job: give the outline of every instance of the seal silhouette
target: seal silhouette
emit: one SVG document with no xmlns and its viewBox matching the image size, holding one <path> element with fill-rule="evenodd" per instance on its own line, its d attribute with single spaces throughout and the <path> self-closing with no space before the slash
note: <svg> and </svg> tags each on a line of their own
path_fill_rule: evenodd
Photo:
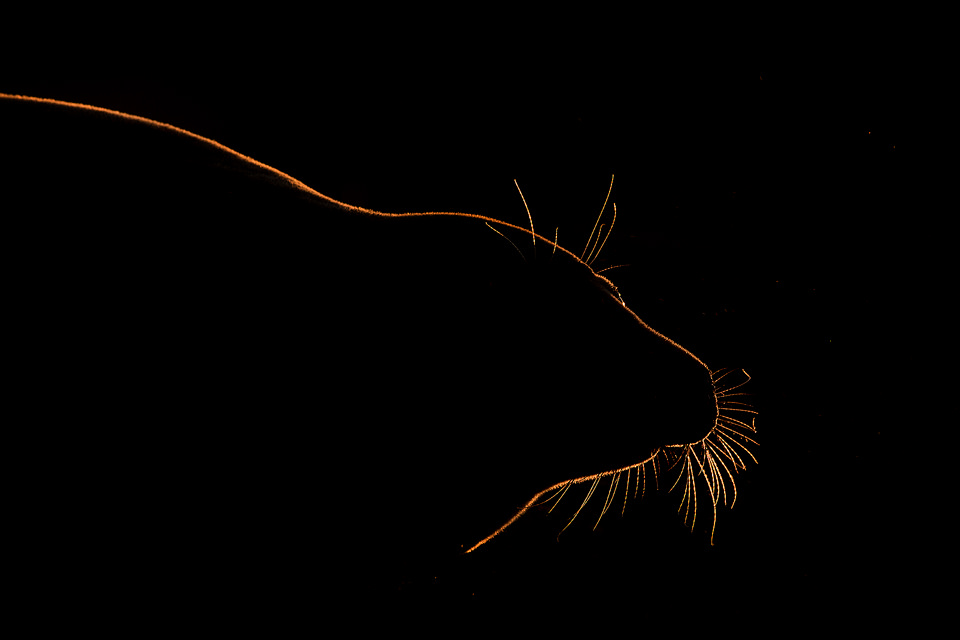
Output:
<svg viewBox="0 0 960 640">
<path fill-rule="evenodd" d="M 24 235 L 47 291 L 47 331 L 57 360 L 69 364 L 84 399 L 72 419 L 100 434 L 105 459 L 132 461 L 135 470 L 107 501 L 137 513 L 151 513 L 164 558 L 204 557 L 203 564 L 233 575 L 292 575 L 304 563 L 321 563 L 318 548 L 349 556 L 367 580 L 375 572 L 388 584 L 413 565 L 484 548 L 537 505 L 570 504 L 575 518 L 589 497 L 601 512 L 675 473 L 690 524 L 699 508 L 733 500 L 733 475 L 751 456 L 753 412 L 739 396 L 744 373 L 712 371 L 692 353 L 647 325 L 622 302 L 613 284 L 589 266 L 604 240 L 596 233 L 583 253 L 571 252 L 528 227 L 464 213 L 385 214 L 339 203 L 274 169 L 205 138 L 165 124 L 100 108 L 35 98 L 0 96 L 5 156 L 13 159 L 4 190 L 32 231 Z"/>
</svg>

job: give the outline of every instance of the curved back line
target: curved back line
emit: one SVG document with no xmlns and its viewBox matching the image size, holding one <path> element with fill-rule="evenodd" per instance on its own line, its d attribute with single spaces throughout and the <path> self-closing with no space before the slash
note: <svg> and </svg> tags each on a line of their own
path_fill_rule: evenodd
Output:
<svg viewBox="0 0 960 640">
<path fill-rule="evenodd" d="M 423 212 L 393 213 L 383 212 L 352 205 L 336 200 L 317 191 L 293 177 L 271 166 L 236 151 L 216 141 L 169 124 L 143 117 L 95 106 L 36 97 L 8 95 L 0 93 L 0 99 L 9 99 L 40 103 L 52 104 L 106 114 L 125 120 L 167 130 L 207 144 L 244 162 L 253 165 L 293 188 L 316 198 L 325 205 L 346 212 L 389 218 L 444 216 L 472 219 L 508 228 L 529 235 L 534 246 L 537 239 L 566 255 L 581 265 L 613 291 L 618 291 L 613 282 L 593 270 L 589 263 L 553 240 L 518 225 L 482 215 L 458 212 Z M 648 325 L 623 303 L 618 296 L 611 294 L 633 317 L 642 327 L 696 361 L 708 371 L 709 367 L 690 351 Z M 607 201 L 606 199 L 599 215 L 602 216 Z"/>
</svg>

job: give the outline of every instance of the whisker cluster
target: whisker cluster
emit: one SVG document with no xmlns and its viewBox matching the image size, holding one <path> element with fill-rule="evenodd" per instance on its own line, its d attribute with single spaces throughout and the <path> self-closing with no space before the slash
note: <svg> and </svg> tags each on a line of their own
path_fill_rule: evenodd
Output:
<svg viewBox="0 0 960 640">
<path fill-rule="evenodd" d="M 634 465 L 589 477 L 564 482 L 545 502 L 556 501 L 550 510 L 552 512 L 572 484 L 592 480 L 591 487 L 582 503 L 563 530 L 570 526 L 593 496 L 601 480 L 609 478 L 607 497 L 594 529 L 612 504 L 622 474 L 626 473 L 624 502 L 621 514 L 625 512 L 631 481 L 634 485 L 633 497 L 646 495 L 649 473 L 653 488 L 658 489 L 661 476 L 676 470 L 676 478 L 668 491 L 682 486 L 683 491 L 678 512 L 683 512 L 684 523 L 694 530 L 700 503 L 698 496 L 698 484 L 701 495 L 705 486 L 712 509 L 711 544 L 715 533 L 717 518 L 717 507 L 721 502 L 732 508 L 736 501 L 737 494 L 735 474 L 745 469 L 747 459 L 757 462 L 750 445 L 757 446 L 755 421 L 756 411 L 743 399 L 747 394 L 737 391 L 751 379 L 745 370 L 739 370 L 747 379 L 738 381 L 731 377 L 735 370 L 723 370 L 710 373 L 717 405 L 716 419 L 713 426 L 705 437 L 693 443 L 667 445 L 656 450 L 646 459 Z"/>
</svg>

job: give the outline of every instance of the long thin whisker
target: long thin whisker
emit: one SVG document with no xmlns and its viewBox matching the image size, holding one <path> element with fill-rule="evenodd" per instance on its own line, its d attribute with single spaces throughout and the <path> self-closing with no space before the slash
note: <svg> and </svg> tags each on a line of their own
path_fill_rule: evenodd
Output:
<svg viewBox="0 0 960 640">
<path fill-rule="evenodd" d="M 716 425 L 716 429 L 722 429 L 728 436 L 735 436 L 748 441 L 755 445 L 760 446 L 757 442 L 748 436 L 725 425 L 721 422 Z M 746 448 L 743 444 L 736 440 L 732 440 L 730 441 L 735 442 L 740 446 Z"/>
<path fill-rule="evenodd" d="M 707 489 L 710 494 L 713 511 L 713 519 L 711 531 L 711 546 L 713 543 L 713 537 L 715 532 L 717 517 L 717 496 L 714 492 L 715 488 L 710 480 L 706 478 L 706 471 L 703 464 L 700 461 L 695 452 L 692 452 L 694 457 L 701 466 L 701 468 L 704 472 Z M 694 523 L 695 525 L 696 511 L 695 509 L 694 518 Z M 705 463 L 707 460 L 705 451 L 705 453 Z M 690 528 L 694 528 L 692 524 Z"/>
<path fill-rule="evenodd" d="M 727 429 L 735 432 L 739 429 L 745 429 L 754 433 L 755 430 L 752 426 L 736 418 L 734 418 L 728 415 L 721 414 L 717 421 L 717 426 L 721 426 Z M 747 436 L 740 434 L 741 436 L 746 438 Z"/>
<path fill-rule="evenodd" d="M 608 495 L 603 508 L 599 517 L 593 528 L 595 530 L 603 516 L 604 516 L 612 502 L 613 497 L 616 493 L 616 489 L 619 483 L 619 473 L 615 473 L 612 477 L 608 491 Z"/>
<path fill-rule="evenodd" d="M 592 265 L 594 261 L 598 258 L 607 240 L 610 236 L 616 220 L 616 203 L 613 204 L 614 214 L 613 219 L 608 229 L 608 232 L 596 253 L 592 258 L 588 257 L 587 264 Z"/>
<path fill-rule="evenodd" d="M 520 255 L 522 259 L 526 262 L 526 258 L 516 245 L 506 236 L 487 222 L 485 223 L 488 227 L 495 232 L 500 235 L 509 242 Z"/>
<path fill-rule="evenodd" d="M 747 379 L 734 386 L 725 388 L 722 391 L 722 395 L 727 395 L 731 391 L 743 386 L 749 382 L 751 378 L 747 372 L 742 368 L 741 370 L 747 378 Z"/>
<path fill-rule="evenodd" d="M 736 400 L 729 400 L 726 396 L 722 396 L 718 398 L 721 405 L 736 405 L 748 407 L 752 408 L 753 404 Z M 749 395 L 747 394 L 730 394 L 733 395 Z"/>
<path fill-rule="evenodd" d="M 532 504 L 531 506 L 538 506 L 556 499 L 553 506 L 548 511 L 549 514 L 559 503 L 572 483 L 567 482 L 550 496 L 541 501 Z"/>
<path fill-rule="evenodd" d="M 631 468 L 628 467 L 627 472 L 626 485 L 624 495 L 624 501 L 621 514 L 621 518 L 625 513 L 625 509 L 627 501 L 629 496 L 629 492 L 631 472 Z"/>
<path fill-rule="evenodd" d="M 600 480 L 599 474 L 594 480 L 584 500 L 571 519 L 558 535 L 558 539 L 561 534 L 574 522 L 583 508 L 591 498 Z"/>
<path fill-rule="evenodd" d="M 616 265 L 605 267 L 605 268 L 595 272 L 595 273 L 599 274 L 612 269 L 627 267 L 632 266 L 629 264 L 624 264 L 622 265 Z"/>
<path fill-rule="evenodd" d="M 659 457 L 654 459 L 652 467 L 654 474 L 654 483 L 657 490 L 659 490 L 659 468 L 660 470 L 659 462 Z"/>
<path fill-rule="evenodd" d="M 585 247 L 580 258 L 583 262 L 583 257 L 586 252 L 594 233 L 596 230 L 604 211 L 611 192 L 614 180 L 614 175 L 612 175 L 609 189 L 600 213 L 591 232 L 589 236 Z"/>
<path fill-rule="evenodd" d="M 583 261 L 589 266 L 591 262 L 591 257 L 595 248 L 596 248 L 597 244 L 600 240 L 600 234 L 601 236 L 604 224 L 600 224 L 600 229 L 594 242 L 593 247 L 590 252 L 587 256 Z"/>
<path fill-rule="evenodd" d="M 516 186 L 520 194 L 530 222 L 532 236 L 532 240 L 534 248 L 534 257 L 536 257 L 536 236 L 533 223 L 531 214 L 521 190 L 518 184 L 516 179 L 514 179 L 515 186 Z"/>
<path fill-rule="evenodd" d="M 737 494 L 736 489 L 736 484 L 732 473 L 725 463 L 720 455 L 713 455 L 714 459 L 720 463 L 730 479 L 733 493 L 733 497 L 730 506 L 732 508 L 736 501 Z M 714 444 L 708 441 L 707 444 L 711 449 L 717 453 L 719 453 Z M 724 504 L 726 504 L 726 494 L 724 497 Z"/>
<path fill-rule="evenodd" d="M 715 497 L 714 504 L 715 508 L 717 504 L 716 501 L 722 493 L 724 505 L 726 502 L 726 487 L 715 458 L 710 451 L 708 447 L 705 447 L 703 453 L 704 457 L 707 462 L 710 469 L 710 477 L 715 489 L 720 488 Z"/>
<path fill-rule="evenodd" d="M 669 491 L 672 492 L 679 482 L 683 476 L 683 467 L 678 474 L 677 479 L 674 483 L 670 488 Z M 682 458 L 685 466 L 687 462 L 687 458 Z M 682 508 L 682 502 L 681 505 Z"/>
<path fill-rule="evenodd" d="M 711 374 L 713 376 L 718 373 L 723 372 L 719 377 L 713 377 L 713 383 L 715 387 L 722 379 L 732 373 L 733 369 L 729 369 L 725 370 L 721 369 Z"/>
<path fill-rule="evenodd" d="M 692 466 L 690 459 L 690 451 L 688 450 L 685 461 L 684 467 L 686 471 L 686 479 L 685 494 L 687 497 L 687 506 L 684 519 L 684 523 L 690 518 L 691 497 L 692 495 L 693 517 L 690 525 L 691 529 L 695 528 L 697 509 L 696 484 Z"/>
<path fill-rule="evenodd" d="M 721 401 L 720 405 L 722 410 L 729 411 L 737 411 L 746 413 L 750 413 L 756 415 L 760 414 L 756 411 L 751 409 L 747 409 L 738 407 L 728 406 L 734 404 L 740 404 L 744 406 L 752 406 L 745 403 L 723 402 Z"/>
</svg>

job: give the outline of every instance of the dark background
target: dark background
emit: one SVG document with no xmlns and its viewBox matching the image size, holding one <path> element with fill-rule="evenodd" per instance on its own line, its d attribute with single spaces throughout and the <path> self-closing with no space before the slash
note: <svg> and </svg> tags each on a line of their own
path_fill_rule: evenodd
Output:
<svg viewBox="0 0 960 640">
<path fill-rule="evenodd" d="M 760 464 L 743 473 L 736 509 L 721 510 L 714 547 L 702 527 L 690 535 L 665 502 L 631 503 L 624 519 L 612 518 L 596 533 L 545 549 L 506 545 L 411 581 L 398 599 L 524 600 L 539 592 L 570 603 L 611 592 L 638 597 L 637 608 L 679 585 L 749 607 L 781 607 L 793 614 L 872 613 L 885 593 L 881 559 L 889 545 L 883 496 L 877 491 L 881 442 L 890 434 L 877 373 L 886 376 L 890 353 L 877 346 L 893 324 L 882 310 L 903 289 L 894 266 L 908 248 L 897 226 L 914 194 L 911 144 L 895 96 L 907 91 L 904 65 L 878 58 L 859 65 L 787 65 L 763 56 L 720 60 L 715 41 L 666 39 L 649 26 L 629 40 L 609 31 L 618 18 L 557 29 L 504 20 L 472 37 L 449 22 L 428 32 L 379 31 L 419 17 L 377 15 L 377 30 L 356 27 L 358 18 L 241 16 L 237 21 L 169 19 L 108 38 L 73 37 L 66 48 L 56 31 L 24 44 L 5 60 L 0 91 L 87 103 L 160 120 L 208 137 L 290 174 L 333 199 L 388 212 L 444 210 L 472 212 L 526 225 L 526 215 L 512 180 L 522 186 L 538 232 L 579 251 L 603 202 L 612 173 L 618 216 L 614 233 L 595 267 L 630 265 L 607 272 L 631 308 L 652 326 L 689 348 L 710 366 L 747 369 L 756 406 Z M 852 591 L 873 603 L 852 605 L 842 598 Z M 589 425 L 577 425 L 568 437 L 590 437 Z M 678 575 L 649 575 L 651 563 L 661 571 L 673 566 Z"/>
</svg>

